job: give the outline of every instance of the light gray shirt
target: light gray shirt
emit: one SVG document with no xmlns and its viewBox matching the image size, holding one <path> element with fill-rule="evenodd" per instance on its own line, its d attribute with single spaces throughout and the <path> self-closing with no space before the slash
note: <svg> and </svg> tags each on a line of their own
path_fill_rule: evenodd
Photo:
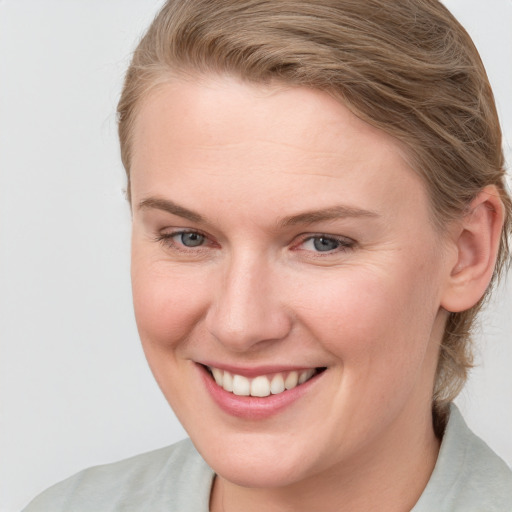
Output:
<svg viewBox="0 0 512 512">
<path fill-rule="evenodd" d="M 25 512 L 208 512 L 210 492 L 214 474 L 195 449 L 189 439 L 171 446 L 114 463 L 87 469 L 50 488 L 36 498 L 25 508 Z M 512 472 L 503 461 L 480 439 L 469 430 L 456 407 L 452 407 L 436 465 L 426 488 L 411 512 L 512 512 Z"/>
</svg>

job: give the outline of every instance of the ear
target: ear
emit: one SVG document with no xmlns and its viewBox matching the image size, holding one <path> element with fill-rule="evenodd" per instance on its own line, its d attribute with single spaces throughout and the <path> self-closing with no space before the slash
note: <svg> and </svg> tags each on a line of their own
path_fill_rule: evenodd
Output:
<svg viewBox="0 0 512 512">
<path fill-rule="evenodd" d="M 450 312 L 460 312 L 471 308 L 482 298 L 489 284 L 493 274 L 499 247 L 504 218 L 504 208 L 498 191 L 495 186 L 488 186 L 483 189 L 471 203 L 468 211 L 459 222 L 453 236 L 456 249 L 456 261 L 451 270 L 447 286 L 443 294 L 441 305 L 444 309 Z"/>
</svg>

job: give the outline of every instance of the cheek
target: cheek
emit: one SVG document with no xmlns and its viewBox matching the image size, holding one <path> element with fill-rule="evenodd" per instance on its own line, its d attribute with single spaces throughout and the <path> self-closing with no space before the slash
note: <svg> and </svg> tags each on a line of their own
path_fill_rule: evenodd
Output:
<svg viewBox="0 0 512 512">
<path fill-rule="evenodd" d="M 165 397 L 178 416 L 183 417 L 194 416 L 194 410 L 189 410 L 189 401 L 180 399 L 191 391 L 187 388 L 183 389 L 183 383 L 187 381 L 187 365 L 181 364 L 187 345 L 199 323 L 205 301 L 204 296 L 204 287 L 199 284 L 204 281 L 191 278 L 187 272 L 169 272 L 168 264 L 160 262 L 153 263 L 148 259 L 132 258 L 132 287 L 135 316 L 142 345 L 147 361 L 156 380 Z"/>
<path fill-rule="evenodd" d="M 190 277 L 186 271 L 172 272 L 163 268 L 167 264 L 146 262 L 134 258 L 132 265 L 132 287 L 135 315 L 142 343 L 145 348 L 149 345 L 154 345 L 153 349 L 173 349 L 189 336 L 192 330 L 202 316 L 206 302 L 205 287 L 201 285 L 203 281 L 200 276 Z"/>
<path fill-rule="evenodd" d="M 402 265 L 399 272 L 388 272 L 377 269 L 353 269 L 336 278 L 311 286 L 307 294 L 302 293 L 308 303 L 301 305 L 303 321 L 314 334 L 315 339 L 320 340 L 324 348 L 339 359 L 348 372 L 353 366 L 362 376 L 365 367 L 372 372 L 372 382 L 377 381 L 379 376 L 388 379 L 391 373 L 401 373 L 403 368 L 418 368 L 430 342 L 430 335 L 438 307 L 433 289 L 429 290 L 422 273 Z"/>
</svg>

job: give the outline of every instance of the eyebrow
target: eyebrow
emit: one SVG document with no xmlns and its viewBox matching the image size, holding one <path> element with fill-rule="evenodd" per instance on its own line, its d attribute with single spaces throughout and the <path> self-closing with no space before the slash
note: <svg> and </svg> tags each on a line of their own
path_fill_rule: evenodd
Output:
<svg viewBox="0 0 512 512">
<path fill-rule="evenodd" d="M 303 212 L 294 215 L 288 216 L 278 222 L 278 227 L 288 227 L 303 224 L 312 224 L 318 222 L 333 220 L 340 218 L 376 218 L 380 215 L 373 211 L 339 205 L 323 209 Z M 139 209 L 156 209 L 161 210 L 197 223 L 205 223 L 204 218 L 198 213 L 177 204 L 170 200 L 156 197 L 142 200 L 139 204 Z"/>
<path fill-rule="evenodd" d="M 142 200 L 139 204 L 139 209 L 155 209 L 162 210 L 169 213 L 186 219 L 192 222 L 200 223 L 204 221 L 203 217 L 199 214 L 193 211 L 179 205 L 170 200 L 159 198 L 149 198 Z"/>
<path fill-rule="evenodd" d="M 350 207 L 340 205 L 324 209 L 307 211 L 292 216 L 286 217 L 279 222 L 279 227 L 285 227 L 294 226 L 300 224 L 312 224 L 318 222 L 333 220 L 340 218 L 357 218 L 362 217 L 371 218 L 375 218 L 379 217 L 379 214 L 373 211 Z"/>
</svg>

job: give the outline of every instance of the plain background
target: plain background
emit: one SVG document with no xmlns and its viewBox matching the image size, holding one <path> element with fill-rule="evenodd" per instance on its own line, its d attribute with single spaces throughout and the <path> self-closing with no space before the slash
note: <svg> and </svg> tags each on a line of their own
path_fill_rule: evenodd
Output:
<svg viewBox="0 0 512 512">
<path fill-rule="evenodd" d="M 132 314 L 129 277 L 129 210 L 123 195 L 125 182 L 116 139 L 115 107 L 130 53 L 162 1 L 157 0 L 0 0 L 0 473 L 0 512 L 17 512 L 30 498 L 51 484 L 87 466 L 108 462 L 171 443 L 185 435 L 157 388 L 143 358 Z M 479 365 L 459 402 L 471 427 L 512 464 L 512 284 L 504 286 L 484 317 L 478 343 Z M 445 1 L 470 32 L 480 50 L 493 85 L 508 146 L 509 162 L 512 134 L 512 0 L 449 0 Z"/>
</svg>

